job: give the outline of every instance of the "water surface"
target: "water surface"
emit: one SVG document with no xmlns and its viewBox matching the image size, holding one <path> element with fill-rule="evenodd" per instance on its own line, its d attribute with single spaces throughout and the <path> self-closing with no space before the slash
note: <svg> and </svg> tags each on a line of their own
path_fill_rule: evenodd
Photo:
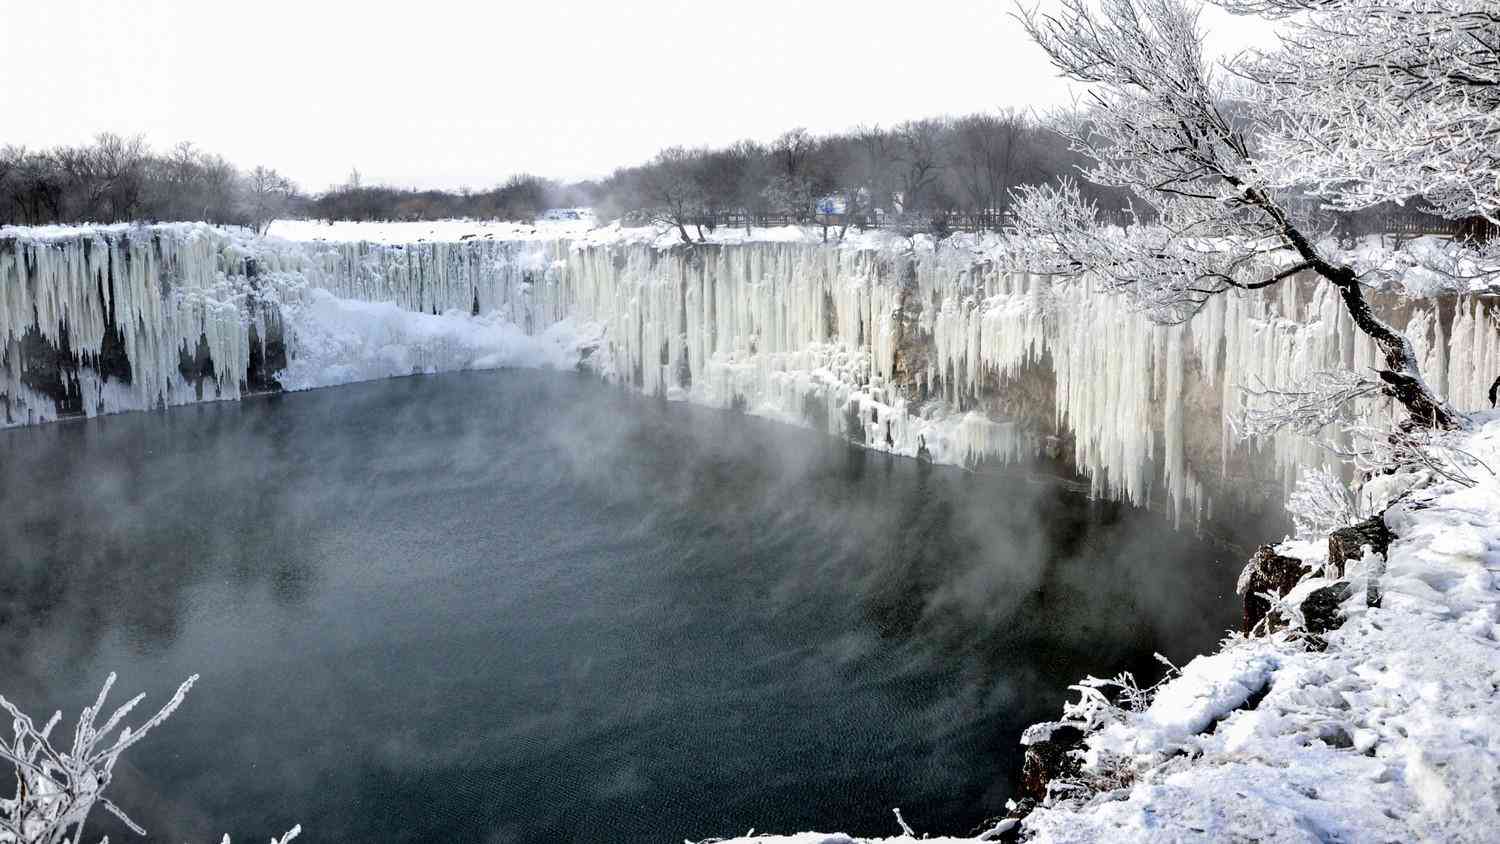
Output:
<svg viewBox="0 0 1500 844">
<path fill-rule="evenodd" d="M 1068 684 L 1084 674 L 1150 667 L 1154 649 L 1180 659 L 1208 647 L 1232 621 L 1233 556 L 1166 528 L 1160 516 L 1086 500 L 1063 484 L 1011 472 L 972 473 L 854 450 L 814 433 L 728 413 L 643 399 L 578 376 L 516 371 L 399 379 L 300 394 L 0 432 L 0 690 L 36 714 L 61 706 L 71 719 L 113 669 L 125 694 L 144 689 L 158 703 L 189 673 L 203 677 L 180 713 L 122 764 L 113 796 L 161 841 L 261 840 L 300 821 L 309 841 L 677 841 L 758 830 L 894 834 L 893 805 L 922 832 L 960 833 L 1005 810 L 1024 725 L 1056 714 Z M 93 831 L 128 841 L 126 831 L 100 822 Z"/>
</svg>

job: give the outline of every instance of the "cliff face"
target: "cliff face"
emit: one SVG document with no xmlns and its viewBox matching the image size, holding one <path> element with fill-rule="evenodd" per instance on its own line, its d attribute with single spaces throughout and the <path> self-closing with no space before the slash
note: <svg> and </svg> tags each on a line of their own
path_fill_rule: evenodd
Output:
<svg viewBox="0 0 1500 844">
<path fill-rule="evenodd" d="M 810 424 L 878 449 L 954 463 L 1027 458 L 1046 448 L 1069 458 L 1100 494 L 1167 507 L 1180 518 L 1203 514 L 1212 502 L 1253 501 L 1279 489 L 1296 465 L 1325 461 L 1310 444 L 1287 437 L 1253 452 L 1235 441 L 1226 422 L 1241 405 L 1243 384 L 1279 384 L 1316 369 L 1371 366 L 1375 347 L 1354 329 L 1329 287 L 1303 278 L 1266 294 L 1218 297 L 1188 324 L 1159 328 L 1087 284 L 1005 273 L 979 251 L 955 245 L 903 251 L 773 241 L 660 250 L 648 242 L 587 243 L 543 237 L 407 244 L 296 243 L 194 225 L 0 231 L 0 420 L 9 425 L 239 396 L 264 389 L 307 387 L 384 375 L 522 363 L 563 365 L 582 356 L 600 375 L 643 391 Z M 1485 406 L 1485 390 L 1500 370 L 1496 302 L 1456 297 L 1408 301 L 1381 294 L 1377 308 L 1412 335 L 1430 382 L 1463 410 Z M 545 338 L 551 352 L 520 354 L 526 338 Z"/>
</svg>

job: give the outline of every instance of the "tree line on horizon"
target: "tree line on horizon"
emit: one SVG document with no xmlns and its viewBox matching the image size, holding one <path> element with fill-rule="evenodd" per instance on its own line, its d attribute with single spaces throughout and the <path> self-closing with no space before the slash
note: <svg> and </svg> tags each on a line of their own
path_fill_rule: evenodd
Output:
<svg viewBox="0 0 1500 844">
<path fill-rule="evenodd" d="M 1059 184 L 1092 163 L 1061 136 L 1021 111 L 1006 109 L 954 117 L 930 118 L 819 135 L 797 127 L 766 143 L 747 139 L 722 147 L 667 147 L 645 163 L 619 168 L 603 179 L 567 182 L 518 173 L 488 190 L 417 189 L 366 183 L 356 168 L 342 184 L 309 195 L 272 167 L 239 168 L 223 157 L 184 141 L 163 152 L 154 151 L 142 137 L 103 132 L 88 144 L 33 150 L 15 145 L 0 147 L 0 224 L 35 225 L 58 223 L 196 221 L 265 229 L 274 218 L 370 221 L 425 221 L 457 218 L 532 221 L 551 208 L 594 208 L 599 219 L 668 225 L 685 243 L 701 239 L 720 226 L 818 224 L 843 230 L 878 226 L 943 235 L 955 230 L 996 230 L 1009 223 L 1015 191 L 1022 187 Z M 1130 221 L 1128 192 L 1078 179 L 1074 186 L 1107 222 Z M 1387 208 L 1340 213 L 1325 221 L 1343 234 L 1393 230 Z M 1407 211 L 1419 227 L 1442 223 L 1430 214 Z"/>
<path fill-rule="evenodd" d="M 554 207 L 593 207 L 601 218 L 670 224 L 684 240 L 701 239 L 704 231 L 727 225 L 831 222 L 840 226 L 897 225 L 940 233 L 956 228 L 998 228 L 1008 212 L 1011 191 L 1020 185 L 1052 182 L 1074 173 L 1082 161 L 1051 133 L 1022 112 L 1009 110 L 907 121 L 888 128 L 864 125 L 845 132 L 817 135 L 798 127 L 766 143 L 747 139 L 724 147 L 668 147 L 643 164 L 619 168 L 603 179 L 564 182 L 527 174 L 515 175 L 489 190 L 428 190 L 366 184 L 356 169 L 344 183 L 310 196 L 274 169 L 260 166 L 246 171 L 185 141 L 162 153 L 151 149 L 143 137 L 101 133 L 90 144 L 34 150 L 16 146 L 0 147 L 0 223 L 31 225 L 56 223 L 189 220 L 263 228 L 274 218 L 417 221 L 450 218 L 531 220 Z M 1103 209 L 1120 209 L 1123 197 L 1099 188 L 1096 198 Z"/>
<path fill-rule="evenodd" d="M 164 152 L 153 151 L 141 135 L 127 137 L 104 131 L 88 144 L 36 150 L 14 145 L 0 146 L 0 224 L 34 225 L 59 223 L 191 220 L 263 228 L 270 220 L 291 210 L 299 197 L 295 184 L 275 170 L 261 165 L 244 172 L 220 155 L 202 150 L 185 141 Z"/>
</svg>

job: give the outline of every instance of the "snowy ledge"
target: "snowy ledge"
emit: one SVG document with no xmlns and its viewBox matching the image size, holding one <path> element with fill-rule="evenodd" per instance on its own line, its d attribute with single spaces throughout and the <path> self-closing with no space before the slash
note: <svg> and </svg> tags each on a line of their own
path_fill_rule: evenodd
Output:
<svg viewBox="0 0 1500 844">
<path fill-rule="evenodd" d="M 645 244 L 664 251 L 684 245 L 676 229 L 664 225 L 624 226 L 617 222 L 599 226 L 591 218 L 578 220 L 539 220 L 533 223 L 487 220 L 443 220 L 414 222 L 275 220 L 261 239 L 248 229 L 238 230 L 201 223 L 152 223 L 151 230 L 240 232 L 242 238 L 300 243 L 364 243 L 397 246 L 425 243 L 460 243 L 472 240 L 516 242 L 566 242 L 576 249 Z M 1465 293 L 1500 295 L 1492 279 L 1500 273 L 1500 254 L 1478 255 L 1458 248 L 1450 239 L 1431 235 L 1403 239 L 1395 236 L 1365 235 L 1350 249 L 1326 239 L 1319 247 L 1339 261 L 1348 262 L 1369 282 L 1411 299 Z M 972 253 L 976 260 L 1003 260 L 1010 250 L 1005 234 L 996 232 L 973 233 L 959 232 L 940 239 L 925 233 L 907 235 L 891 229 L 845 229 L 808 225 L 744 228 L 721 226 L 701 233 L 707 245 L 734 245 L 754 243 L 824 243 L 852 251 L 933 252 L 939 249 Z M 0 226 L 0 238 L 59 240 L 86 234 L 107 234 L 143 228 L 139 223 L 25 226 Z"/>
<path fill-rule="evenodd" d="M 643 245 L 666 250 L 684 245 L 676 229 L 665 225 L 629 227 L 616 222 L 601 226 L 588 219 L 529 223 L 464 220 L 389 222 L 278 220 L 269 227 L 268 236 L 299 242 L 364 242 L 391 245 L 483 239 L 515 241 L 568 240 L 574 248 Z M 1337 260 L 1349 263 L 1370 282 L 1397 286 L 1396 291 L 1411 299 L 1455 293 L 1500 293 L 1491 280 L 1500 270 L 1500 255 L 1483 256 L 1457 249 L 1451 239 L 1429 235 L 1412 238 L 1366 234 L 1348 249 L 1327 238 L 1319 247 Z M 1002 259 L 1009 251 L 1006 235 L 996 232 L 956 233 L 940 239 L 925 233 L 907 235 L 892 229 L 843 229 L 813 225 L 788 225 L 776 227 L 721 227 L 700 232 L 706 245 L 729 245 L 753 243 L 827 243 L 842 249 L 931 252 L 940 249 L 968 251 L 978 259 Z M 14 232 L 76 234 L 77 228 L 52 226 Z M 697 239 L 700 231 L 691 228 L 690 235 Z"/>
</svg>

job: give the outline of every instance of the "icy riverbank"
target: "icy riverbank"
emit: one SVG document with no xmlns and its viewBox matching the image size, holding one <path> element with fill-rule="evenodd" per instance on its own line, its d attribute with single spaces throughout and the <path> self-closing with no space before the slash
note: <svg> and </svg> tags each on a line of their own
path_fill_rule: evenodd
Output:
<svg viewBox="0 0 1500 844">
<path fill-rule="evenodd" d="M 1022 840 L 1040 844 L 1111 842 L 1282 842 L 1491 841 L 1500 818 L 1500 478 L 1486 472 L 1473 489 L 1442 481 L 1425 487 L 1387 512 L 1386 521 L 1397 535 L 1378 583 L 1380 607 L 1367 607 L 1367 567 L 1352 570 L 1352 595 L 1340 606 L 1348 621 L 1327 635 L 1325 651 L 1282 633 L 1265 638 L 1230 637 L 1218 653 L 1193 659 L 1141 712 L 1120 711 L 1084 741 L 1082 777 L 1114 785 L 1082 798 L 1058 797 L 1017 825 L 1011 821 L 978 838 L 924 840 Z M 1494 467 L 1500 467 L 1500 413 L 1479 414 L 1462 448 Z M 915 837 L 864 839 L 807 833 L 730 839 L 761 844 L 835 844 L 915 842 Z M 1278 550 L 1298 554 L 1311 569 L 1322 567 L 1317 544 L 1292 542 Z M 920 817 L 909 811 L 909 821 L 920 830 Z"/>
</svg>

